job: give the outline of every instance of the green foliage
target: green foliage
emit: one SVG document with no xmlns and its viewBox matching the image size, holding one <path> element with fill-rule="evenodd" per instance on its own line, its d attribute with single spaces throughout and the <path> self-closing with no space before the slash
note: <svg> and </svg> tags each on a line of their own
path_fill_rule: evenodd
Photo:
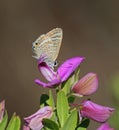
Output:
<svg viewBox="0 0 119 130">
<path fill-rule="evenodd" d="M 114 130 L 118 130 L 119 128 L 119 108 L 117 109 L 116 110 L 109 121 L 111 125 L 116 129 Z"/>
<path fill-rule="evenodd" d="M 72 75 L 67 81 L 63 83 L 62 87 L 62 91 L 64 91 L 65 95 L 69 94 L 71 90 L 71 88 L 74 82 L 74 75 Z"/>
<path fill-rule="evenodd" d="M 75 99 L 75 97 L 73 96 L 69 96 L 68 98 L 68 102 L 71 103 L 73 103 Z"/>
<path fill-rule="evenodd" d="M 52 92 L 53 91 L 49 90 L 49 99 L 47 100 L 47 104 L 53 108 L 55 108 L 55 104 Z"/>
<path fill-rule="evenodd" d="M 118 102 L 119 100 L 119 74 L 113 77 L 111 85 L 112 89 L 113 95 Z"/>
<path fill-rule="evenodd" d="M 79 76 L 80 70 L 79 67 L 75 73 L 75 81 L 76 83 L 79 79 Z"/>
<path fill-rule="evenodd" d="M 115 101 L 116 102 L 112 102 L 115 107 L 115 111 L 112 116 L 110 120 L 109 121 L 112 126 L 116 129 L 119 129 L 119 122 L 118 124 L 119 118 L 119 73 L 117 74 L 114 76 L 113 76 L 111 84 L 111 88 L 112 92 L 111 90 L 114 99 Z"/>
<path fill-rule="evenodd" d="M 16 114 L 13 114 L 13 115 L 10 121 L 9 120 L 9 124 L 8 121 L 8 116 L 7 111 L 6 111 L 1 123 L 0 124 L 0 130 L 20 130 L 21 121 L 20 120 L 19 116 L 16 116 Z M 6 124 L 8 123 L 8 125 Z"/>
<path fill-rule="evenodd" d="M 89 126 L 90 120 L 86 118 L 87 119 L 83 119 L 81 123 L 77 126 L 76 130 L 87 130 L 85 129 Z"/>
<path fill-rule="evenodd" d="M 5 113 L 5 114 L 2 120 L 2 122 L 0 122 L 0 130 L 5 130 L 8 120 L 8 115 L 6 110 Z"/>
<path fill-rule="evenodd" d="M 59 130 L 59 128 L 57 124 L 55 124 L 57 123 L 49 119 L 43 119 L 43 122 L 42 122 L 44 126 L 50 129 L 51 130 Z"/>
<path fill-rule="evenodd" d="M 42 94 L 40 98 L 40 107 L 43 107 L 47 105 L 47 101 L 49 98 L 50 97 L 46 94 Z"/>
<path fill-rule="evenodd" d="M 87 129 L 83 127 L 79 127 L 75 130 L 87 130 Z"/>
<path fill-rule="evenodd" d="M 54 110 L 55 108 L 55 103 L 52 92 L 53 91 L 49 90 L 49 99 L 47 100 L 47 104 L 53 108 Z M 55 121 L 56 123 L 57 121 L 57 119 L 56 112 L 54 111 L 51 119 Z"/>
<path fill-rule="evenodd" d="M 75 130 L 77 123 L 77 111 L 75 109 L 71 114 L 66 121 L 66 123 L 64 125 L 62 130 Z"/>
<path fill-rule="evenodd" d="M 20 130 L 21 121 L 20 120 L 19 116 L 15 116 L 17 115 L 14 113 L 8 125 L 6 130 Z"/>
<path fill-rule="evenodd" d="M 69 113 L 69 109 L 68 102 L 67 98 L 64 92 L 63 91 L 59 91 L 57 94 L 57 113 L 58 117 L 61 127 L 62 127 L 67 119 L 69 114 L 67 113 Z"/>
</svg>

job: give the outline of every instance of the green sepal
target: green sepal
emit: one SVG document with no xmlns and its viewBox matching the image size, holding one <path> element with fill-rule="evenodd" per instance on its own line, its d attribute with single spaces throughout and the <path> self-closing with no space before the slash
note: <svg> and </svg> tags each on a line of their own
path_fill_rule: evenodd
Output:
<svg viewBox="0 0 119 130">
<path fill-rule="evenodd" d="M 61 127 L 63 126 L 67 119 L 69 115 L 68 113 L 69 111 L 68 101 L 66 96 L 64 92 L 63 91 L 59 91 L 57 94 L 57 113 L 58 117 Z"/>
<path fill-rule="evenodd" d="M 51 118 L 53 121 L 57 122 L 57 118 L 55 108 L 55 104 L 52 92 L 52 90 L 49 90 L 49 99 L 47 100 L 47 104 L 53 108 L 54 110 L 53 114 Z"/>
<path fill-rule="evenodd" d="M 49 98 L 46 103 L 54 109 L 55 108 L 55 104 L 52 92 L 53 91 L 49 90 Z"/>
<path fill-rule="evenodd" d="M 76 83 L 79 79 L 79 76 L 80 70 L 79 67 L 75 73 L 75 81 Z"/>
<path fill-rule="evenodd" d="M 42 124 L 43 122 L 44 127 L 46 127 L 52 130 L 59 130 L 59 128 L 56 122 L 53 121 L 49 119 L 43 119 Z"/>
<path fill-rule="evenodd" d="M 2 122 L 0 122 L 0 130 L 5 130 L 8 120 L 8 115 L 6 110 L 5 113 L 5 114 L 2 120 Z"/>
<path fill-rule="evenodd" d="M 18 115 L 17 117 L 15 113 L 14 113 L 8 125 L 6 130 L 20 130 L 21 121 Z"/>
</svg>

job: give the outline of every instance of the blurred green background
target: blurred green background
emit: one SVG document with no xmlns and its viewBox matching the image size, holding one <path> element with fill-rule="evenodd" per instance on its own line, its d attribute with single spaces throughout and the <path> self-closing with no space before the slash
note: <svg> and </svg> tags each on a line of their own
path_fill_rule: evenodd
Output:
<svg viewBox="0 0 119 130">
<path fill-rule="evenodd" d="M 84 75 L 89 72 L 97 72 L 99 79 L 99 89 L 95 94 L 91 96 L 92 101 L 107 106 L 114 107 L 119 101 L 114 97 L 113 90 L 113 84 L 112 82 L 113 76 L 119 72 L 119 1 L 115 0 L 89 0 L 34 0 L 1 0 L 0 3 L 0 84 L 0 100 L 5 99 L 6 101 L 6 107 L 10 115 L 15 111 L 19 116 L 24 117 L 30 115 L 38 109 L 39 105 L 39 101 L 41 93 L 47 92 L 47 89 L 43 89 L 34 83 L 34 78 L 39 78 L 43 80 L 37 68 L 37 64 L 36 60 L 32 58 L 32 51 L 31 47 L 34 40 L 40 35 L 47 32 L 56 27 L 60 27 L 64 30 L 63 41 L 58 59 L 59 64 L 68 58 L 75 56 L 83 56 L 87 58 L 83 64 L 82 62 L 80 77 Z M 92 122 L 91 123 L 89 130 L 96 129 L 99 124 Z"/>
</svg>

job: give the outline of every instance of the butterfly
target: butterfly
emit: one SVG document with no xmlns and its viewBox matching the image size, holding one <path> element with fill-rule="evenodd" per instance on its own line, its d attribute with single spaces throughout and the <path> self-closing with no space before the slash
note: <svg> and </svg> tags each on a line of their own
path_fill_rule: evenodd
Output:
<svg viewBox="0 0 119 130">
<path fill-rule="evenodd" d="M 49 66 L 52 68 L 54 68 L 55 65 L 56 67 L 56 59 L 59 53 L 60 47 L 62 42 L 63 32 L 61 28 L 56 28 L 52 30 L 45 34 L 43 34 L 35 40 L 32 44 L 33 53 L 36 55 L 32 56 L 37 59 L 38 59 L 42 56 L 46 58 L 44 58 L 45 61 L 48 65 Z"/>
</svg>

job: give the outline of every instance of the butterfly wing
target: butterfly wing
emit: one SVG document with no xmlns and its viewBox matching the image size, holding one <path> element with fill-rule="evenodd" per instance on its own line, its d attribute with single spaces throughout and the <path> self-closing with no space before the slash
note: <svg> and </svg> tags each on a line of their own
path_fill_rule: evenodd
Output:
<svg viewBox="0 0 119 130">
<path fill-rule="evenodd" d="M 45 35 L 50 38 L 49 42 L 50 41 L 48 45 L 48 49 L 50 53 L 49 54 L 50 57 L 49 58 L 54 61 L 55 61 L 59 53 L 60 48 L 62 40 L 63 34 L 62 33 L 62 29 L 58 28 L 54 29 Z"/>
<path fill-rule="evenodd" d="M 58 28 L 56 28 L 52 30 L 51 31 L 44 35 L 44 34 L 39 37 L 33 44 L 33 51 L 35 54 L 34 58 L 35 57 L 37 59 L 39 59 L 41 55 L 43 55 L 47 57 L 49 59 L 47 60 L 55 61 L 59 53 L 60 48 L 62 40 L 63 35 L 62 33 L 62 29 Z"/>
</svg>

